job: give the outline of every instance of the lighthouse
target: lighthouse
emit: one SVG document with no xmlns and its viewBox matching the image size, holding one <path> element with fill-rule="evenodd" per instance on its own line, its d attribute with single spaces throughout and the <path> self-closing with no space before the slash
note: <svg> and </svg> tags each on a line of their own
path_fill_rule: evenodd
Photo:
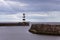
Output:
<svg viewBox="0 0 60 40">
<path fill-rule="evenodd" d="M 22 18 L 23 22 L 25 22 L 26 18 L 25 20 L 25 13 L 23 13 L 23 20 Z"/>
<path fill-rule="evenodd" d="M 18 25 L 25 26 L 29 26 L 29 22 L 26 22 L 25 15 L 25 13 L 23 13 L 22 16 L 22 22 L 19 22 Z"/>
<path fill-rule="evenodd" d="M 25 20 L 26 16 L 25 15 L 27 14 L 23 13 L 23 20 L 22 18 L 23 22 L 22 22 L 24 26 L 29 26 L 29 22 L 26 22 L 26 18 Z"/>
</svg>

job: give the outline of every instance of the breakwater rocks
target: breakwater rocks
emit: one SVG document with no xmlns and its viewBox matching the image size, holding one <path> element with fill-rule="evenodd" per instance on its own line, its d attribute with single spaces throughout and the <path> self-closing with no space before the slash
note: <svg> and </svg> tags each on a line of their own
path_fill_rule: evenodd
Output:
<svg viewBox="0 0 60 40">
<path fill-rule="evenodd" d="M 60 35 L 60 25 L 55 25 L 43 24 L 32 24 L 31 29 L 30 27 L 29 32 L 31 32 L 37 34 L 42 34 L 55 35 Z"/>
<path fill-rule="evenodd" d="M 29 22 L 11 22 L 13 23 L 7 22 L 9 23 L 0 23 L 0 26 L 29 26 Z"/>
</svg>

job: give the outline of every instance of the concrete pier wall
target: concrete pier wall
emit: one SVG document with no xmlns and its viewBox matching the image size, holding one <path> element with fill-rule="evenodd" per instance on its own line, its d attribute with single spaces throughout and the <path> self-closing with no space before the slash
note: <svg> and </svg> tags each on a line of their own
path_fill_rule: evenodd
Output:
<svg viewBox="0 0 60 40">
<path fill-rule="evenodd" d="M 55 35 L 59 35 L 60 33 L 60 25 L 55 25 L 43 24 L 32 24 L 31 28 L 29 30 L 30 32 L 38 34 L 48 34 Z"/>
</svg>

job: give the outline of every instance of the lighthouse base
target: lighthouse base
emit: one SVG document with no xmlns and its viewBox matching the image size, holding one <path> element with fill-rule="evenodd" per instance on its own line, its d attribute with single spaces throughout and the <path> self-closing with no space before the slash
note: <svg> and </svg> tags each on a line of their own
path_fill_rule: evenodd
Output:
<svg viewBox="0 0 60 40">
<path fill-rule="evenodd" d="M 29 26 L 29 22 L 19 22 L 18 25 L 25 26 Z"/>
</svg>

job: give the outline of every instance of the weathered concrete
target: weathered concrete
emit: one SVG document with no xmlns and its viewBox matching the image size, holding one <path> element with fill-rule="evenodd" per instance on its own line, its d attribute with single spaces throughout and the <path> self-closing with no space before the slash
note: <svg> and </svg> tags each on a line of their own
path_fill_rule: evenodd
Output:
<svg viewBox="0 0 60 40">
<path fill-rule="evenodd" d="M 30 32 L 38 34 L 43 34 L 56 35 L 60 35 L 60 25 L 55 25 L 43 24 L 32 24 L 31 28 L 29 30 Z"/>
</svg>

